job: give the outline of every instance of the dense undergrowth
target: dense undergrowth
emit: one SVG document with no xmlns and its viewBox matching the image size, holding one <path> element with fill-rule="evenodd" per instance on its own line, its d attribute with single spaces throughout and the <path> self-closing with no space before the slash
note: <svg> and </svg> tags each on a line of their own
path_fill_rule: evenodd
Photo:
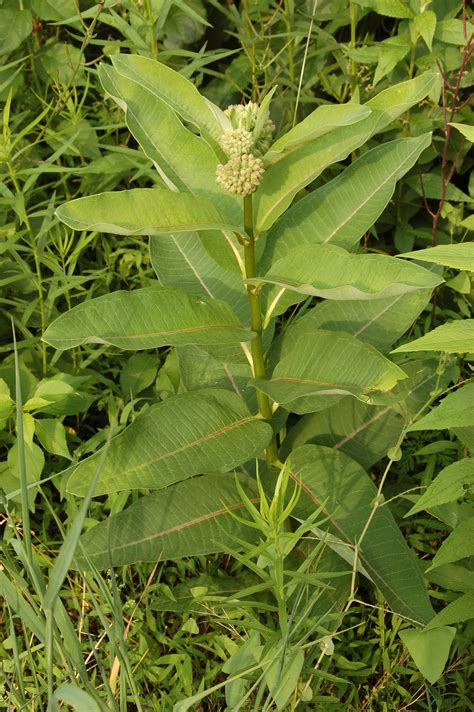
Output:
<svg viewBox="0 0 474 712">
<path fill-rule="evenodd" d="M 388 710 L 473 710 L 471 689 L 474 594 L 472 489 L 474 477 L 470 452 L 474 442 L 474 410 L 469 392 L 474 346 L 472 311 L 472 154 L 472 24 L 468 8 L 457 0 L 336 0 L 158 1 L 0 0 L 0 95 L 3 131 L 0 138 L 0 473 L 2 535 L 0 641 L 3 706 L 10 710 L 58 708 L 69 705 L 78 710 L 260 710 L 283 709 Z M 55 350 L 43 335 L 59 315 L 84 302 L 120 290 L 128 291 L 163 284 L 202 282 L 201 265 L 207 260 L 232 273 L 228 260 L 205 235 L 199 264 L 181 243 L 181 264 L 163 250 L 151 254 L 145 236 L 72 229 L 54 214 L 58 207 L 76 198 L 106 191 L 169 186 L 142 150 L 120 106 L 104 94 L 98 66 L 126 54 L 157 60 L 191 80 L 203 96 L 219 106 L 263 100 L 272 90 L 271 115 L 277 138 L 324 104 L 363 104 L 396 84 L 430 75 L 425 93 L 391 121 L 294 193 L 296 205 L 346 171 L 369 152 L 390 141 L 433 135 L 398 177 L 397 185 L 350 250 L 357 254 L 393 256 L 434 247 L 466 247 L 418 257 L 438 285 L 420 299 L 406 294 L 402 314 L 391 312 L 377 333 L 385 355 L 402 346 L 393 359 L 410 374 L 413 390 L 370 403 L 346 395 L 342 406 L 278 410 L 274 422 L 282 461 L 295 448 L 308 444 L 339 449 L 369 472 L 377 496 L 369 513 L 388 506 L 425 575 L 432 605 L 448 638 L 409 642 L 412 620 L 363 575 L 355 553 L 339 559 L 321 535 L 325 514 L 288 519 L 284 472 L 278 491 L 253 500 L 263 518 L 255 520 L 263 545 L 231 540 L 222 553 L 96 568 L 79 572 L 71 563 L 81 534 L 141 499 L 136 489 L 108 493 L 85 503 L 69 490 L 64 470 L 104 447 L 155 404 L 205 385 L 223 385 L 222 373 L 197 353 L 166 346 L 130 353 L 104 343 L 82 343 L 69 350 Z M 270 322 L 281 338 L 323 300 L 305 290 Z M 327 584 L 338 592 L 337 581 L 348 584 L 342 599 L 320 612 Z M 408 346 L 431 332 L 442 336 L 419 349 Z M 465 332 L 436 332 L 447 323 L 466 326 Z M 436 411 L 452 395 L 462 397 L 444 412 Z M 342 330 L 357 334 L 348 317 Z"/>
</svg>

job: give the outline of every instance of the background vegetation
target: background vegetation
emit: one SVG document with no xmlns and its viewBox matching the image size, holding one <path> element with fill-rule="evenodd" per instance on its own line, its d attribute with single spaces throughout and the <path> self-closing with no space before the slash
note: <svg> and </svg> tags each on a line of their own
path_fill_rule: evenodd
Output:
<svg viewBox="0 0 474 712">
<path fill-rule="evenodd" d="M 470 147 L 473 28 L 467 7 L 457 0 L 300 0 L 227 0 L 131 0 L 91 3 L 74 0 L 0 0 L 0 97 L 3 129 L 0 140 L 0 477 L 3 538 L 0 577 L 0 651 L 4 706 L 13 710 L 70 704 L 76 709 L 171 709 L 186 698 L 217 687 L 189 709 L 275 709 L 275 703 L 256 681 L 246 701 L 237 675 L 233 688 L 224 684 L 260 644 L 271 648 L 277 621 L 265 587 L 256 588 L 254 552 L 125 566 L 104 573 L 68 571 L 68 556 L 76 544 L 82 520 L 86 530 L 135 499 L 135 494 L 121 492 L 92 501 L 87 513 L 65 488 L 64 468 L 98 449 L 154 401 L 165 399 L 179 390 L 179 376 L 172 350 L 162 349 L 129 355 L 107 346 L 81 346 L 66 352 L 52 350 L 41 338 L 52 319 L 72 306 L 112 291 L 148 286 L 156 278 L 144 238 L 72 232 L 55 217 L 55 208 L 71 198 L 118 188 L 147 187 L 157 181 L 154 169 L 129 132 L 122 112 L 104 93 L 97 75 L 99 63 L 120 52 L 158 59 L 192 80 L 204 95 L 222 107 L 241 101 L 260 101 L 277 84 L 271 110 L 277 136 L 320 105 L 370 99 L 378 91 L 435 68 L 439 79 L 429 96 L 370 142 L 369 148 L 392 139 L 433 131 L 433 143 L 398 185 L 393 199 L 363 240 L 363 251 L 393 255 L 431 246 L 468 242 L 474 191 Z M 461 611 L 448 619 L 458 627 L 443 676 L 431 684 L 418 669 L 398 635 L 405 622 L 390 611 L 377 591 L 362 582 L 334 631 L 331 620 L 308 625 L 300 640 L 306 651 L 304 666 L 290 682 L 291 695 L 281 708 L 360 710 L 473 710 L 471 689 L 474 576 L 472 543 L 427 576 L 435 611 L 456 603 Z M 426 569 L 447 536 L 461 526 L 460 540 L 470 541 L 474 476 L 466 474 L 449 499 L 404 517 L 439 472 L 469 455 L 474 439 L 474 415 L 468 406 L 455 425 L 409 432 L 400 451 L 381 451 L 369 464 L 372 477 L 378 484 L 390 459 L 390 476 L 383 491 L 407 539 Z M 473 259 L 433 267 L 445 280 L 408 335 L 411 340 L 448 321 L 471 318 Z M 447 390 L 471 379 L 472 352 L 443 357 L 433 369 Z M 307 438 L 308 415 L 294 429 L 301 442 L 334 443 L 313 421 Z M 281 331 L 316 300 L 310 298 L 278 319 Z M 398 440 L 396 418 L 381 421 L 384 430 L 394 429 L 394 447 Z M 22 499 L 21 477 L 27 471 L 29 508 Z M 337 176 L 343 165 L 334 164 L 323 180 Z M 375 450 L 379 433 L 373 430 L 370 443 Z M 304 194 L 321 185 L 317 180 Z"/>
</svg>

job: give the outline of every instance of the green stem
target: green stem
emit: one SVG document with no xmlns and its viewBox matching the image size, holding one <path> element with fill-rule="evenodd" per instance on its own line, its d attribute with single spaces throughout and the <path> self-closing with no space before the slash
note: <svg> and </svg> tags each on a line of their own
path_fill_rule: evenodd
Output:
<svg viewBox="0 0 474 712">
<path fill-rule="evenodd" d="M 249 301 L 251 321 L 251 329 L 256 333 L 256 337 L 250 342 L 253 368 L 255 378 L 265 379 L 266 375 L 262 340 L 263 328 L 259 290 L 255 285 L 247 284 L 247 292 Z M 255 244 L 253 221 L 252 196 L 248 195 L 244 197 L 244 226 L 246 234 L 244 244 L 245 277 L 248 279 L 256 277 Z M 260 416 L 271 424 L 272 416 L 272 409 L 270 401 L 266 394 L 257 389 L 257 402 Z M 278 456 L 276 438 L 275 433 L 266 449 L 267 464 L 271 465 L 278 461 Z"/>
</svg>

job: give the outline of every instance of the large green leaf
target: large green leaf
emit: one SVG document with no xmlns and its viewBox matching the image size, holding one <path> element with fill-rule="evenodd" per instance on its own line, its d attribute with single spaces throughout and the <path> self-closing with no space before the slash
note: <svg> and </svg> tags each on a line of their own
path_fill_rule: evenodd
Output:
<svg viewBox="0 0 474 712">
<path fill-rule="evenodd" d="M 433 684 L 439 679 L 447 662 L 451 645 L 457 630 L 453 627 L 443 626 L 437 628 L 422 630 L 414 629 L 406 629 L 399 632 L 400 637 L 410 653 L 417 666 L 427 680 Z"/>
<path fill-rule="evenodd" d="M 336 301 L 328 301 L 318 304 L 300 319 L 291 328 L 291 332 L 311 327 L 338 331 L 342 330 L 349 333 L 381 350 L 386 350 L 401 336 L 410 328 L 418 316 L 429 302 L 432 290 L 428 289 L 410 293 L 399 297 L 373 300 Z"/>
<path fill-rule="evenodd" d="M 76 557 L 78 567 L 87 568 L 89 561 L 100 569 L 143 561 L 155 561 L 202 555 L 224 551 L 236 547 L 235 537 L 241 540 L 251 538 L 253 530 L 235 520 L 229 512 L 235 511 L 242 516 L 245 512 L 244 505 L 236 487 L 233 474 L 222 474 L 197 477 L 143 497 L 122 512 L 113 516 L 87 532 L 80 541 L 84 555 Z M 239 474 L 239 481 L 251 498 L 255 490 L 254 479 Z"/>
<path fill-rule="evenodd" d="M 474 242 L 461 243 L 448 245 L 438 245 L 434 247 L 419 250 L 398 255 L 401 257 L 418 260 L 426 262 L 444 265 L 452 268 L 469 271 L 474 271 Z"/>
<path fill-rule="evenodd" d="M 285 256 L 275 262 L 267 274 L 252 281 L 259 283 L 267 283 L 278 286 L 271 290 L 267 297 L 268 304 L 274 315 L 284 313 L 290 305 L 301 301 L 308 295 L 339 301 L 359 301 L 385 299 L 393 299 L 414 291 L 432 289 L 444 281 L 436 275 L 422 268 L 400 269 L 401 262 L 393 257 L 371 254 L 350 254 L 343 249 L 334 245 L 316 245 L 294 249 Z"/>
<path fill-rule="evenodd" d="M 353 125 L 337 129 L 303 145 L 268 168 L 255 195 L 256 213 L 256 226 L 258 231 L 268 230 L 290 204 L 296 193 L 318 177 L 326 167 L 345 158 L 353 151 L 362 145 L 374 134 L 384 129 L 388 124 L 426 96 L 434 85 L 437 76 L 432 73 L 427 73 L 415 79 L 407 81 L 385 90 L 364 105 L 373 111 L 369 116 Z"/>
<path fill-rule="evenodd" d="M 182 75 L 161 63 L 142 56 L 121 54 L 112 57 L 114 68 L 123 76 L 141 85 L 166 103 L 186 121 L 191 123 L 217 140 L 221 136 L 223 129 L 229 125 L 229 121 L 220 108 L 209 101 L 199 92 L 194 84 Z"/>
<path fill-rule="evenodd" d="M 203 139 L 184 127 L 173 109 L 161 99 L 137 82 L 125 78 L 110 66 L 102 64 L 99 70 L 99 75 L 104 88 L 126 112 L 127 123 L 131 131 L 148 157 L 152 160 L 159 170 L 179 191 L 200 192 L 210 189 L 217 193 L 216 168 L 219 159 Z"/>
<path fill-rule="evenodd" d="M 346 333 L 309 329 L 299 331 L 297 335 L 289 341 L 282 351 L 280 361 L 276 366 L 269 380 L 255 379 L 256 386 L 271 397 L 274 401 L 299 414 L 317 411 L 328 407 L 346 395 L 351 395 L 365 401 L 370 401 L 369 394 L 375 391 L 389 391 L 399 379 L 407 378 L 405 373 L 371 346 Z"/>
<path fill-rule="evenodd" d="M 355 545 L 362 533 L 374 504 L 377 490 L 371 479 L 361 467 L 344 453 L 325 447 L 308 445 L 297 449 L 292 454 L 289 461 L 292 480 L 301 483 L 302 493 L 294 514 L 301 518 L 309 517 L 318 506 L 329 516 L 328 530 L 351 548 Z M 387 506 L 378 507 L 362 542 L 360 552 L 360 562 L 373 581 L 379 588 L 394 611 L 422 623 L 428 622 L 433 615 L 419 565 L 414 554 L 407 545 Z"/>
<path fill-rule="evenodd" d="M 270 440 L 272 433 L 271 426 L 251 415 L 242 399 L 235 394 L 225 390 L 214 389 L 181 394 L 154 405 L 137 418 L 124 432 L 112 440 L 95 491 L 95 496 L 121 490 L 150 488 L 159 489 L 204 472 L 224 472 L 259 455 Z M 68 490 L 82 496 L 100 458 L 100 451 L 69 470 Z"/>
<path fill-rule="evenodd" d="M 264 157 L 264 162 L 269 165 L 280 159 L 283 155 L 292 151 L 299 146 L 342 126 L 347 126 L 368 117 L 371 112 L 369 108 L 353 103 L 337 105 L 323 105 L 317 108 L 303 120 L 274 142 Z"/>
<path fill-rule="evenodd" d="M 435 407 L 426 415 L 414 422 L 408 429 L 409 431 L 430 430 L 437 430 L 455 428 L 461 428 L 467 426 L 474 426 L 474 383 L 470 383 L 448 395 Z"/>
<path fill-rule="evenodd" d="M 139 188 L 125 191 L 107 192 L 75 199 L 64 204 L 57 209 L 56 216 L 74 230 L 91 230 L 126 235 L 155 235 L 171 233 L 184 233 L 202 229 L 217 230 L 225 229 L 242 231 L 240 227 L 227 223 L 226 218 L 222 216 L 214 203 L 208 197 L 174 192 L 158 187 L 153 188 Z"/>
<path fill-rule="evenodd" d="M 465 458 L 444 468 L 436 477 L 416 503 L 405 516 L 409 516 L 423 510 L 428 510 L 432 507 L 454 501 L 461 498 L 474 489 L 474 458 Z"/>
<path fill-rule="evenodd" d="M 447 353 L 465 353 L 474 351 L 474 319 L 463 319 L 454 321 L 441 325 L 422 337 L 401 346 L 394 350 L 392 353 L 424 351 L 441 351 Z"/>
<path fill-rule="evenodd" d="M 404 370 L 409 377 L 397 384 L 391 392 L 394 401 L 391 405 L 372 406 L 350 397 L 345 397 L 330 407 L 318 412 L 301 417 L 284 440 L 281 451 L 283 457 L 294 449 L 305 444 L 315 444 L 329 446 L 344 452 L 366 469 L 371 467 L 388 453 L 389 449 L 396 446 L 409 417 L 419 411 L 422 406 L 430 400 L 430 394 L 437 385 L 445 386 L 451 376 L 452 368 L 448 368 L 441 378 L 437 372 L 438 362 L 433 360 L 412 362 L 404 365 Z"/>
<path fill-rule="evenodd" d="M 227 302 L 239 318 L 246 321 L 249 316 L 247 294 L 240 274 L 229 271 L 216 262 L 205 248 L 198 233 L 192 233 L 175 235 L 171 233 L 166 235 L 152 236 L 150 240 L 150 255 L 152 265 L 161 284 L 172 287 L 178 287 L 193 295 L 215 298 Z M 227 243 L 222 242 L 222 250 L 228 249 Z M 224 239 L 219 237 L 220 241 Z"/>
<path fill-rule="evenodd" d="M 354 246 L 373 224 L 386 207 L 394 192 L 396 183 L 414 164 L 422 151 L 430 144 L 431 133 L 418 137 L 388 142 L 370 150 L 332 180 L 295 203 L 269 231 L 262 261 L 263 268 L 268 269 L 271 263 L 286 255 L 293 248 L 317 244 L 335 244 L 348 249 Z"/>
<path fill-rule="evenodd" d="M 46 342 L 59 349 L 73 348 L 84 343 L 105 343 L 127 350 L 138 350 L 170 345 L 202 344 L 206 345 L 235 343 L 239 341 L 249 341 L 253 333 L 244 328 L 226 303 L 207 297 L 194 297 L 181 290 L 157 286 L 131 291 L 118 291 L 80 304 L 58 318 L 48 328 L 44 336 Z"/>
<path fill-rule="evenodd" d="M 371 9 L 382 15 L 395 18 L 414 18 L 414 13 L 409 4 L 406 0 L 354 0 L 360 5 Z"/>
</svg>

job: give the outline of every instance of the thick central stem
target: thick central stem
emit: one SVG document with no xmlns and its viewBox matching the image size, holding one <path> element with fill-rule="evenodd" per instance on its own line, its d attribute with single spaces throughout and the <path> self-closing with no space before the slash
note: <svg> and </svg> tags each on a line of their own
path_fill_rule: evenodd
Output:
<svg viewBox="0 0 474 712">
<path fill-rule="evenodd" d="M 265 379 L 266 375 L 262 340 L 263 328 L 259 291 L 255 285 L 247 284 L 247 292 L 250 306 L 251 328 L 257 335 L 250 343 L 254 377 Z M 246 234 L 244 246 L 245 275 L 247 279 L 256 277 L 255 242 L 253 224 L 252 196 L 248 195 L 244 197 L 244 226 Z M 257 389 L 257 402 L 260 415 L 271 424 L 272 412 L 270 400 L 266 394 Z M 276 438 L 274 434 L 266 450 L 266 458 L 269 465 L 273 464 L 278 461 L 278 455 Z"/>
</svg>

